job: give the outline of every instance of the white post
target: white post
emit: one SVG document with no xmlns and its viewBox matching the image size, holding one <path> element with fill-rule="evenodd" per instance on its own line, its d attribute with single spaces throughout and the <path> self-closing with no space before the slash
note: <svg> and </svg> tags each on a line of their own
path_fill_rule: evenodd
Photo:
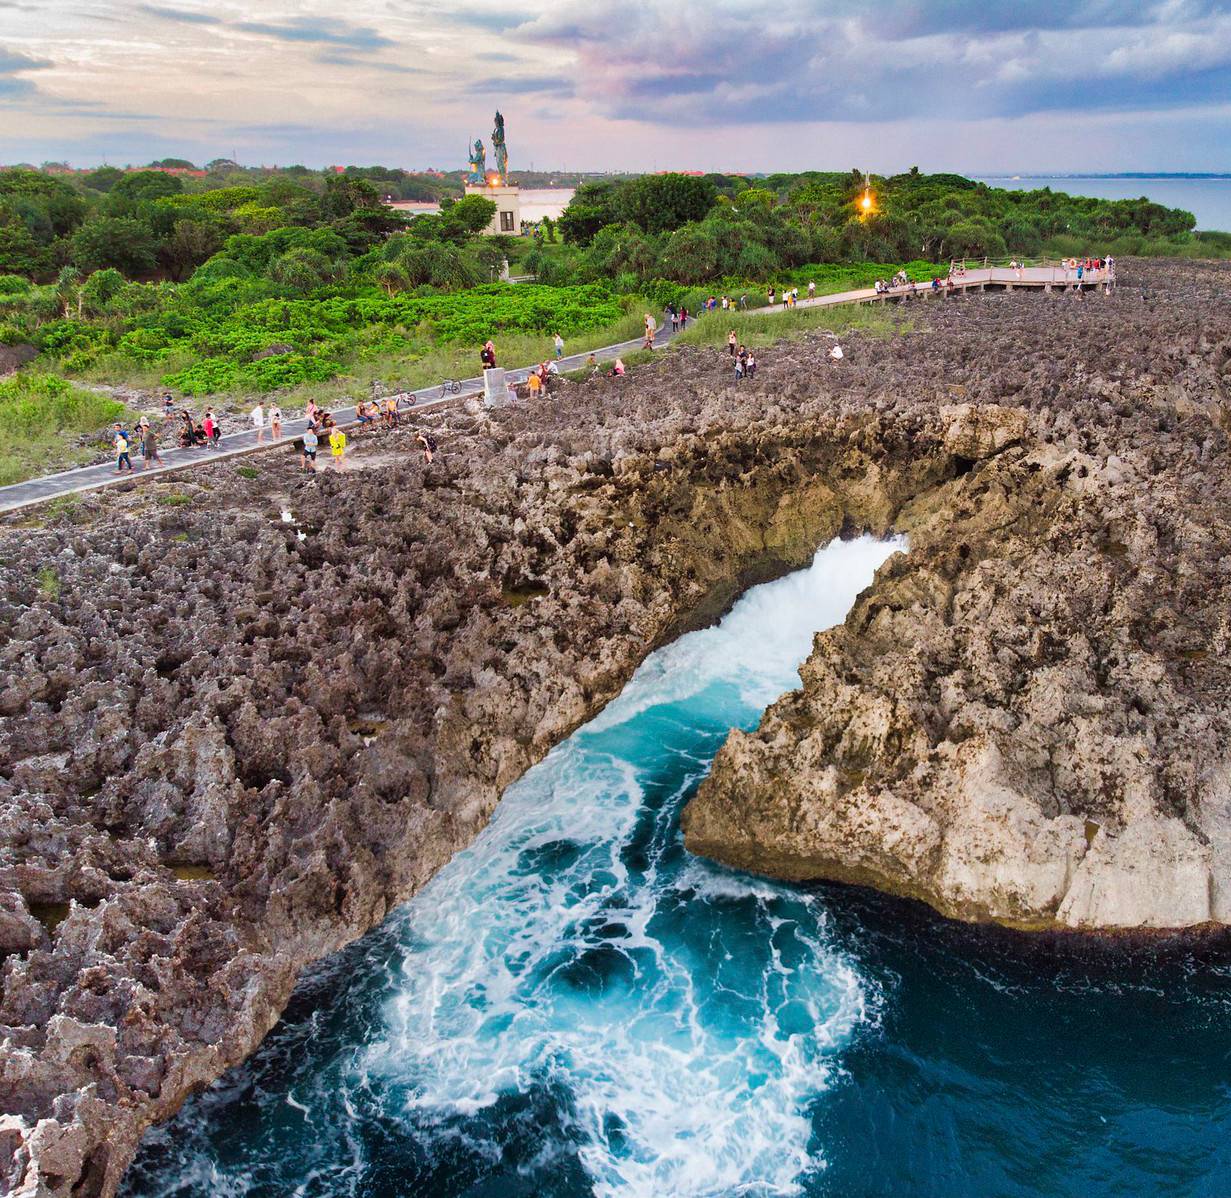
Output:
<svg viewBox="0 0 1231 1198">
<path fill-rule="evenodd" d="M 483 370 L 484 385 L 484 399 L 486 407 L 492 407 L 504 403 L 508 398 L 507 393 L 504 368 L 494 367 Z"/>
</svg>

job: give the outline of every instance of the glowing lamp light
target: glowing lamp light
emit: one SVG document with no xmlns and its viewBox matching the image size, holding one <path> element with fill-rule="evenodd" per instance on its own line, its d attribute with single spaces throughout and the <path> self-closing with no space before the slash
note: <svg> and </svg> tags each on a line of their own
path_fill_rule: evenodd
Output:
<svg viewBox="0 0 1231 1198">
<path fill-rule="evenodd" d="M 873 207 L 873 197 L 869 191 L 865 191 L 860 200 L 860 206 L 865 214 L 870 213 Z"/>
<path fill-rule="evenodd" d="M 499 186 L 500 182 L 500 176 L 498 172 L 491 171 L 486 174 L 486 181 L 488 186 L 493 188 Z"/>
</svg>

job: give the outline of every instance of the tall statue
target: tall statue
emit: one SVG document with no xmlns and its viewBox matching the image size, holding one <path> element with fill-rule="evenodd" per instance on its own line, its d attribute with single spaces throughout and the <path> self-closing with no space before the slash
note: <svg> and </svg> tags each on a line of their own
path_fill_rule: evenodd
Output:
<svg viewBox="0 0 1231 1198">
<path fill-rule="evenodd" d="M 486 172 L 485 168 L 486 156 L 484 145 L 480 139 L 476 139 L 472 147 L 468 149 L 470 172 L 467 183 L 482 185 L 486 183 Z"/>
<path fill-rule="evenodd" d="M 495 155 L 496 167 L 501 185 L 507 184 L 507 151 L 505 139 L 505 129 L 504 118 L 498 110 L 495 114 L 495 123 L 492 135 L 492 144 Z"/>
</svg>

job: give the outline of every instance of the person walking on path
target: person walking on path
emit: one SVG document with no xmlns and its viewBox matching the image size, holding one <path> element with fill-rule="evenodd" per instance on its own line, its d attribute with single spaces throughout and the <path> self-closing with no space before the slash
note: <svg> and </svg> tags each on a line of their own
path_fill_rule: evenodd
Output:
<svg viewBox="0 0 1231 1198">
<path fill-rule="evenodd" d="M 775 297 L 776 293 L 774 288 L 771 286 L 768 292 L 768 306 L 773 307 L 775 303 Z"/>
<path fill-rule="evenodd" d="M 344 458 L 347 442 L 346 434 L 340 428 L 335 426 L 329 436 L 329 442 L 334 469 L 340 471 L 344 469 Z"/>
<path fill-rule="evenodd" d="M 276 404 L 270 407 L 269 418 L 271 433 L 271 439 L 276 441 L 281 439 L 282 431 L 282 413 L 280 408 Z"/>
<path fill-rule="evenodd" d="M 142 431 L 141 438 L 142 452 L 144 460 L 144 467 L 147 471 L 154 463 L 162 467 L 163 463 L 158 451 L 157 435 L 152 425 L 147 423 Z"/>
<path fill-rule="evenodd" d="M 553 337 L 555 357 L 558 360 L 562 358 L 564 353 L 564 342 L 558 331 Z"/>
<path fill-rule="evenodd" d="M 437 449 L 437 444 L 433 436 L 429 433 L 425 431 L 420 431 L 417 435 L 416 440 L 422 447 L 425 465 L 430 464 Z"/>
<path fill-rule="evenodd" d="M 213 414 L 212 409 L 207 409 L 202 425 L 202 429 L 205 435 L 207 445 L 211 447 L 215 446 L 217 428 Z"/>
<path fill-rule="evenodd" d="M 174 403 L 171 393 L 168 392 L 164 394 L 162 403 L 164 419 L 170 419 L 173 413 Z"/>
<path fill-rule="evenodd" d="M 643 348 L 649 351 L 653 351 L 657 325 L 652 315 L 648 313 L 644 317 L 645 335 Z"/>
<path fill-rule="evenodd" d="M 304 433 L 302 441 L 303 446 L 302 463 L 302 469 L 314 471 L 319 442 L 315 424 L 310 423 Z"/>
<path fill-rule="evenodd" d="M 128 432 L 117 422 L 114 426 L 113 444 L 116 456 L 116 465 L 115 474 L 122 474 L 126 468 L 130 474 L 134 470 L 130 456 L 130 438 Z"/>
<path fill-rule="evenodd" d="M 814 299 L 816 294 L 816 285 L 814 281 L 810 281 L 807 290 L 807 296 L 809 300 Z"/>
<path fill-rule="evenodd" d="M 263 443 L 265 422 L 265 412 L 263 406 L 259 400 L 251 412 L 251 418 L 256 434 L 256 439 L 258 444 Z"/>
</svg>

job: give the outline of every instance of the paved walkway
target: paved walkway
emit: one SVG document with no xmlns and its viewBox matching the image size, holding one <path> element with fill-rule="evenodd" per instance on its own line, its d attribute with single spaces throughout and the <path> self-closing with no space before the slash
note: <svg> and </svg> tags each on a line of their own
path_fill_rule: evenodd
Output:
<svg viewBox="0 0 1231 1198">
<path fill-rule="evenodd" d="M 112 462 L 72 469 L 0 488 L 0 512 L 12 511 L 65 495 L 79 493 L 121 483 L 156 477 L 198 465 L 274 449 L 294 442 L 306 430 L 307 420 L 299 418 L 284 422 L 282 440 L 274 442 L 267 428 L 262 439 L 251 429 L 222 436 L 217 447 L 184 449 L 159 446 L 164 465 L 150 470 L 138 469 L 133 474 L 116 475 Z M 971 270 L 954 282 L 958 290 L 984 289 L 989 285 L 1040 289 L 1075 285 L 1076 279 L 1061 268 L 1037 267 L 1016 271 L 1004 268 Z M 401 410 L 404 416 L 430 411 L 483 394 L 484 386 L 481 376 L 462 380 L 459 392 L 442 394 L 439 386 L 416 391 L 414 406 Z M 872 287 L 798 300 L 799 309 L 903 299 L 910 288 L 897 288 L 879 295 Z M 639 338 L 592 351 L 599 361 L 609 361 L 642 348 L 643 341 Z M 338 425 L 345 429 L 356 426 L 353 400 L 329 411 Z M 561 358 L 560 369 L 565 372 L 585 368 L 590 351 Z M 506 370 L 506 380 L 524 384 L 531 367 Z M 1100 271 L 1085 275 L 1082 286 L 1097 286 L 1105 281 Z M 663 347 L 673 338 L 669 329 L 659 329 L 654 346 Z M 918 284 L 915 297 L 936 296 L 929 284 Z M 783 305 L 750 310 L 753 314 L 770 314 L 784 311 Z M 132 456 L 135 464 L 142 460 L 134 448 Z M 700 318 L 719 318 L 720 311 Z M 178 434 L 178 421 L 170 423 Z"/>
</svg>

